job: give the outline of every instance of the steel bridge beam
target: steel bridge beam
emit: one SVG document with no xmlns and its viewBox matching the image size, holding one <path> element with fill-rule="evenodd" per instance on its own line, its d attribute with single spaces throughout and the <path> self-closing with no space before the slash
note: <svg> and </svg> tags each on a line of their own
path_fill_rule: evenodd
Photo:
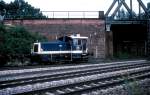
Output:
<svg viewBox="0 0 150 95">
<path fill-rule="evenodd" d="M 141 0 L 136 0 L 138 1 L 140 5 L 143 9 L 148 17 L 150 17 L 150 15 L 148 11 L 148 10 L 144 4 Z"/>
<path fill-rule="evenodd" d="M 121 0 L 121 1 L 113 13 L 111 17 L 111 18 L 115 18 L 114 17 L 118 11 L 121 7 L 123 3 L 121 2 L 125 0 Z"/>
<path fill-rule="evenodd" d="M 117 0 L 114 0 L 107 12 L 106 11 L 105 17 L 109 17 L 108 16 L 110 12 L 114 6 L 116 4 Z"/>
<path fill-rule="evenodd" d="M 131 12 L 133 12 L 132 3 L 132 0 L 130 0 L 130 8 Z M 131 18 L 134 16 L 132 15 L 133 13 L 131 14 Z"/>
<path fill-rule="evenodd" d="M 115 18 L 114 17 L 121 7 L 123 4 L 125 8 L 126 8 L 129 13 L 131 17 L 132 18 L 137 16 L 134 14 L 133 15 L 132 8 L 132 0 L 130 0 L 130 9 L 129 6 L 126 4 L 125 0 L 119 0 L 122 2 L 118 2 L 118 5 L 114 12 L 112 13 L 111 18 Z M 145 5 L 144 4 L 141 0 L 137 0 L 137 3 L 138 1 L 140 6 L 139 7 L 141 6 L 145 12 L 148 17 L 150 18 L 150 15 Z M 114 0 L 107 12 L 106 11 L 105 17 L 109 17 L 108 16 L 110 12 L 113 8 L 115 4 L 116 4 L 118 0 Z"/>
<path fill-rule="evenodd" d="M 130 9 L 127 4 L 126 4 L 124 0 L 122 2 L 125 7 L 131 16 L 132 18 L 132 16 L 136 17 L 136 15 L 132 13 L 132 8 Z"/>
<path fill-rule="evenodd" d="M 128 6 L 125 1 L 126 0 L 121 0 L 121 1 L 114 12 L 111 17 L 114 18 L 114 17 L 122 5 L 122 3 L 132 17 L 133 14 L 135 18 L 137 16 L 131 12 L 133 11 L 128 7 Z"/>
</svg>

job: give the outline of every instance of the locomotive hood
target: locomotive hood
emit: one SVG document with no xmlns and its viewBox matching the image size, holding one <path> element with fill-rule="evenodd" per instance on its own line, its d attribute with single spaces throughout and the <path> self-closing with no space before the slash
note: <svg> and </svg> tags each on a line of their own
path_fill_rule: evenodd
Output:
<svg viewBox="0 0 150 95">
<path fill-rule="evenodd" d="M 58 40 L 53 40 L 55 41 L 46 42 L 42 42 L 41 45 L 41 49 L 44 51 L 53 51 L 66 50 L 67 46 L 65 42 Z"/>
</svg>

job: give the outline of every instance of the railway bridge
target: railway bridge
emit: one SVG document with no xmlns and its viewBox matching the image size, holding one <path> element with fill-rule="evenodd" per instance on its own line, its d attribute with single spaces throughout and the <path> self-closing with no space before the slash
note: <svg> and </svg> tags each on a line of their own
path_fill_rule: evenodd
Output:
<svg viewBox="0 0 150 95">
<path fill-rule="evenodd" d="M 139 56 L 145 56 L 149 55 L 149 45 L 150 35 L 149 37 L 150 28 L 149 30 L 150 24 L 149 19 L 150 21 L 150 15 L 148 9 L 141 0 L 137 0 L 137 2 L 139 5 L 137 9 L 139 10 L 138 14 L 134 13 L 133 6 L 133 0 L 130 0 L 130 4 L 127 4 L 126 0 L 113 0 L 113 2 L 108 10 L 105 15 L 106 28 L 106 32 L 107 38 L 106 36 L 107 41 L 108 51 L 109 56 L 121 56 L 119 55 L 125 56 L 127 55 L 128 57 Z M 128 17 L 122 16 L 121 15 L 121 8 L 122 8 L 126 9 L 128 13 Z M 115 5 L 117 5 L 111 15 L 109 15 Z M 142 14 L 142 9 L 145 15 L 144 16 L 144 17 L 140 14 Z"/>
<path fill-rule="evenodd" d="M 68 16 L 66 17 L 60 17 L 62 18 L 55 17 L 56 12 L 52 12 L 52 17 L 45 19 L 9 19 L 5 18 L 4 23 L 4 24 L 11 25 L 19 25 L 23 26 L 27 29 L 32 32 L 37 32 L 41 34 L 46 36 L 49 40 L 55 39 L 65 34 L 68 35 L 74 33 L 80 33 L 81 35 L 88 36 L 89 38 L 88 44 L 90 53 L 96 58 L 101 58 L 125 56 L 130 57 L 141 57 L 146 56 L 150 54 L 150 15 L 148 11 L 148 9 L 141 0 L 137 0 L 137 1 L 139 5 L 139 14 L 137 15 L 132 11 L 134 11 L 132 7 L 132 0 L 130 0 L 130 4 L 128 5 L 125 0 L 113 0 L 112 4 L 108 10 L 104 15 L 104 11 L 96 12 L 91 12 L 87 11 L 81 12 L 76 11 L 74 12 L 68 12 L 64 11 L 64 13 Z M 122 7 L 128 11 L 129 17 L 127 18 L 121 17 L 121 9 Z M 82 14 L 82 17 L 75 17 L 77 16 L 70 17 L 73 13 L 77 13 Z M 90 17 L 86 15 L 90 13 L 98 15 L 96 16 L 98 17 Z M 144 19 L 141 15 L 142 13 L 141 8 L 144 12 Z M 113 10 L 114 6 L 117 5 L 117 6 L 114 11 Z M 113 12 L 111 13 L 112 10 Z"/>
</svg>

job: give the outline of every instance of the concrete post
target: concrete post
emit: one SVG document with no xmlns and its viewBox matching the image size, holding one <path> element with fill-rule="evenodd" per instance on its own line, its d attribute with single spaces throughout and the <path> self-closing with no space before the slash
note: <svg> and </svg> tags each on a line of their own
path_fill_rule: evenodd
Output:
<svg viewBox="0 0 150 95">
<path fill-rule="evenodd" d="M 105 31 L 105 36 L 106 42 L 105 40 L 106 48 L 106 52 L 105 50 L 106 54 L 107 59 L 108 58 L 112 58 L 113 56 L 113 33 L 110 28 L 111 28 L 111 23 L 106 23 L 105 27 L 106 33 Z"/>
<path fill-rule="evenodd" d="M 113 56 L 113 32 L 111 31 L 106 31 L 106 57 L 108 58 L 112 58 Z"/>
</svg>

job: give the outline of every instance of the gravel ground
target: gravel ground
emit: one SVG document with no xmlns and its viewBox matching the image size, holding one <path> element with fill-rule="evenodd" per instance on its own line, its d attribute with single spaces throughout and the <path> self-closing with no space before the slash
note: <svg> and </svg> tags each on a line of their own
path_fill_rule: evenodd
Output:
<svg viewBox="0 0 150 95">
<path fill-rule="evenodd" d="M 150 66 L 146 66 L 148 67 L 135 68 L 133 69 L 123 70 L 112 72 L 99 74 L 86 76 L 80 77 L 69 79 L 54 81 L 41 83 L 37 83 L 32 85 L 18 86 L 19 87 L 8 88 L 0 90 L 0 95 L 4 95 L 15 94 L 22 92 L 34 91 L 35 90 L 44 89 L 52 87 L 54 87 L 62 85 L 77 83 L 86 81 L 90 80 L 101 79 L 99 78 L 104 78 L 117 75 L 121 75 L 128 74 L 130 72 L 134 72 L 143 70 L 148 69 L 150 69 Z"/>
<path fill-rule="evenodd" d="M 101 90 L 93 91 L 89 93 L 81 94 L 84 95 L 150 95 L 150 79 L 143 79 L 145 80 L 135 81 L 127 84 L 119 85 L 121 86 L 116 86 L 114 87 Z M 136 87 L 135 85 L 136 82 Z"/>
<path fill-rule="evenodd" d="M 80 69 L 80 67 L 84 67 L 85 66 L 80 65 L 82 66 L 77 66 L 73 68 L 71 65 L 71 69 L 72 67 L 71 71 L 70 69 L 68 70 L 63 70 L 65 71 L 59 70 L 63 68 L 64 67 L 58 67 L 52 68 L 52 66 L 50 70 L 55 69 L 57 69 L 57 71 L 52 71 L 49 73 L 50 72 L 45 73 L 41 73 L 31 74 L 27 74 L 25 75 L 23 74 L 15 76 L 8 76 L 10 75 L 3 77 L 2 78 L 1 76 L 0 81 L 13 80 L 18 79 L 31 78 L 35 77 L 39 76 L 37 77 L 44 76 L 45 76 L 57 74 L 71 73 L 75 72 L 84 71 L 96 69 L 103 69 L 117 66 L 120 66 L 118 65 L 123 66 L 122 64 L 116 64 L 117 62 L 115 64 L 113 63 L 109 63 L 109 65 L 107 66 L 103 66 L 107 64 L 95 64 L 91 66 L 95 66 L 97 67 L 84 68 Z M 41 69 L 48 70 L 48 68 L 47 68 L 43 68 Z M 128 64 L 124 64 L 127 65 L 131 63 L 126 63 Z M 28 69 L 25 69 L 25 73 L 26 71 Z M 85 67 L 88 66 L 90 65 L 86 65 Z M 69 67 L 65 67 L 65 68 L 69 68 L 70 66 Z M 118 63 L 120 63 L 119 61 Z M 136 64 L 138 64 L 137 62 Z M 141 61 L 140 62 L 141 64 Z M 112 65 L 113 64 L 115 65 Z"/>
<path fill-rule="evenodd" d="M 51 67 L 42 68 L 28 69 L 14 70 L 6 70 L 0 71 L 0 76 L 10 74 L 16 74 L 17 72 L 17 74 L 21 73 L 32 72 L 40 71 L 49 70 L 54 70 L 65 69 L 78 68 L 92 66 L 102 66 L 107 64 L 111 64 L 109 65 L 114 64 L 119 63 L 117 64 L 124 63 L 132 63 L 137 62 L 142 63 L 140 62 L 145 62 L 148 60 L 135 60 L 133 61 L 128 61 L 114 62 L 107 63 L 93 64 L 82 65 L 70 66 L 65 66 Z"/>
</svg>

